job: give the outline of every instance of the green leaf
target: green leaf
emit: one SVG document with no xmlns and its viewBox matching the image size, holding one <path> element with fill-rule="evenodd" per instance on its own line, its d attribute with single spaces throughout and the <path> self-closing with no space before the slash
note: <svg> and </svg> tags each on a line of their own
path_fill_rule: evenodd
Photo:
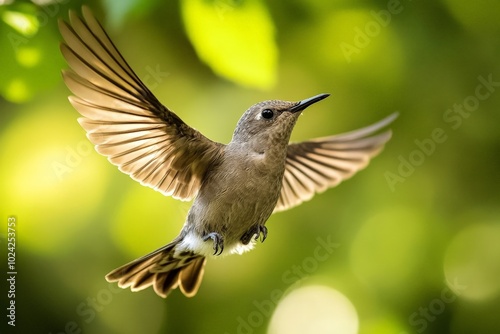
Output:
<svg viewBox="0 0 500 334">
<path fill-rule="evenodd" d="M 223 77 L 242 85 L 264 89 L 269 89 L 276 83 L 276 69 L 278 50 L 274 38 L 274 26 L 268 10 L 261 1 L 257 0 L 240 1 L 236 0 L 182 0 L 182 14 L 187 33 L 199 57 L 211 67 L 214 72 Z"/>
</svg>

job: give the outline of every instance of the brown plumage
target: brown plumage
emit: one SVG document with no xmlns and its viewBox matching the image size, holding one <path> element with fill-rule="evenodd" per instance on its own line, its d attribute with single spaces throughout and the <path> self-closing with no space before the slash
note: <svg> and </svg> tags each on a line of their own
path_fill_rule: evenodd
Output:
<svg viewBox="0 0 500 334">
<path fill-rule="evenodd" d="M 164 194 L 182 200 L 195 199 L 179 236 L 167 245 L 145 256 L 112 271 L 105 278 L 111 282 L 117 282 L 120 287 L 138 291 L 152 286 L 159 296 L 166 297 L 170 291 L 178 287 L 188 297 L 195 295 L 201 282 L 207 257 L 236 253 L 240 254 L 252 248 L 259 236 L 263 242 L 267 235 L 266 221 L 273 212 L 289 209 L 348 178 L 366 166 L 372 157 L 378 154 L 391 136 L 391 130 L 375 134 L 397 118 L 394 114 L 368 127 L 344 134 L 289 144 L 290 135 L 302 111 L 309 106 L 329 96 L 322 94 L 297 102 L 273 100 L 256 103 L 245 112 L 238 123 L 230 143 L 226 145 L 212 141 L 185 123 L 173 112 L 161 104 L 131 69 L 87 7 L 83 7 L 83 20 L 70 11 L 70 24 L 60 21 L 59 26 L 65 42 L 61 44 L 61 51 L 72 70 L 62 71 L 65 82 L 74 95 L 69 100 L 82 117 L 78 120 L 98 152 L 135 180 Z"/>
</svg>

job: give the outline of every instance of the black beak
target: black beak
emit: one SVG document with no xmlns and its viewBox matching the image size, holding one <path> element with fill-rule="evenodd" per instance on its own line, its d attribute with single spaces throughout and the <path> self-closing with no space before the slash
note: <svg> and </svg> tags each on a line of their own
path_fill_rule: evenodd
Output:
<svg viewBox="0 0 500 334">
<path fill-rule="evenodd" d="M 300 101 L 294 106 L 289 109 L 293 113 L 301 111 L 305 109 L 309 106 L 324 99 L 330 95 L 331 94 L 320 94 L 310 98 Z"/>
</svg>

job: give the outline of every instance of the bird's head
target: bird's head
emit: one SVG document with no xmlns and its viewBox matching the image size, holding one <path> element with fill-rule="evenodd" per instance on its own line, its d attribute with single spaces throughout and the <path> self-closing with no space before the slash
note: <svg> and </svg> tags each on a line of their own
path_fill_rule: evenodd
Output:
<svg viewBox="0 0 500 334">
<path fill-rule="evenodd" d="M 296 102 L 292 102 L 279 100 L 269 100 L 258 103 L 250 107 L 243 115 L 240 119 L 234 132 L 232 142 L 235 143 L 249 143 L 253 142 L 262 143 L 262 145 L 266 145 L 270 139 L 283 142 L 288 143 L 293 128 L 299 116 L 304 109 L 313 104 L 329 96 L 329 94 L 320 94 L 313 97 Z"/>
</svg>

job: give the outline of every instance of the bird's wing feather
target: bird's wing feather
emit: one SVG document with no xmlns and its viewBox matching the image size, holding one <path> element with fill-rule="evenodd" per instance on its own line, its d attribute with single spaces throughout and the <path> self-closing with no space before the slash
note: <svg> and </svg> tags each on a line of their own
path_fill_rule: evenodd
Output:
<svg viewBox="0 0 500 334">
<path fill-rule="evenodd" d="M 63 71 L 64 79 L 68 87 L 75 95 L 70 97 L 70 102 L 83 117 L 78 120 L 99 153 L 105 156 L 122 171 L 141 183 L 180 200 L 190 200 L 197 194 L 203 177 L 207 169 L 222 153 L 224 145 L 212 141 L 182 121 L 177 115 L 161 104 L 131 69 L 88 8 L 83 7 L 83 20 L 74 13 L 70 11 L 70 24 L 60 20 L 59 27 L 65 42 L 61 44 L 61 51 L 72 70 Z"/>
<path fill-rule="evenodd" d="M 397 112 L 370 126 L 350 132 L 289 145 L 287 151 L 285 170 L 279 199 L 275 208 L 274 212 L 286 210 L 312 198 L 315 193 L 319 193 L 337 185 L 342 181 L 350 177 L 360 170 L 367 166 L 371 158 L 379 153 L 392 134 L 391 130 L 375 135 L 374 133 L 388 125 L 397 117 Z"/>
</svg>

